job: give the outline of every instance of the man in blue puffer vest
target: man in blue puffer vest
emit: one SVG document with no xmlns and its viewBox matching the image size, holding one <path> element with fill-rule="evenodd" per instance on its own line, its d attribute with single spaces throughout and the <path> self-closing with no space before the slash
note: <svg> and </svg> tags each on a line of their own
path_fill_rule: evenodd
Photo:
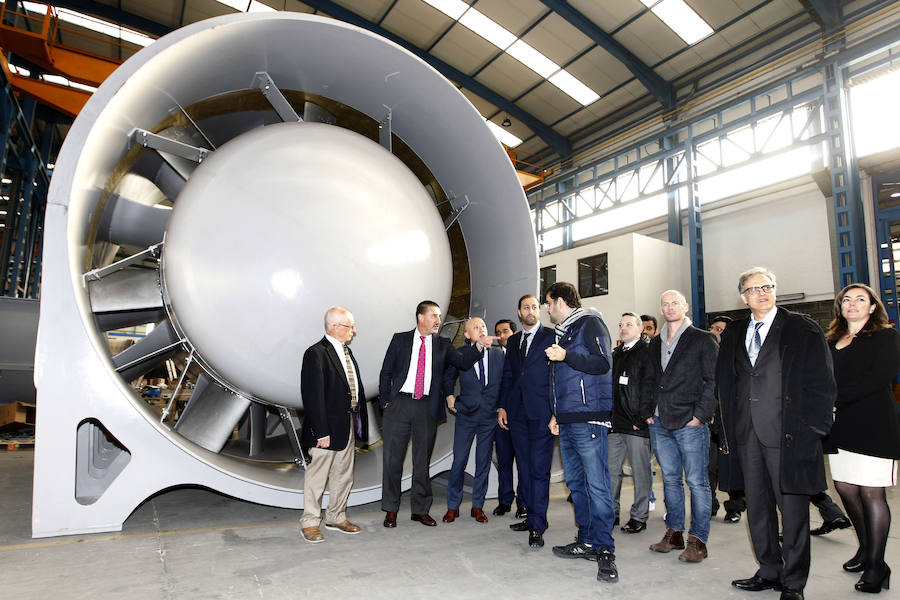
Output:
<svg viewBox="0 0 900 600">
<path fill-rule="evenodd" d="M 553 548 L 554 555 L 566 558 L 585 558 L 598 561 L 598 581 L 618 582 L 612 534 L 615 519 L 608 468 L 608 430 L 610 426 L 612 403 L 611 356 L 609 331 L 598 312 L 581 308 L 581 299 L 575 286 L 566 282 L 557 282 L 548 288 L 545 298 L 551 320 L 556 327 L 556 342 L 545 351 L 551 363 L 551 431 L 560 438 L 560 448 L 567 486 L 570 490 L 579 529 L 574 543 Z"/>
</svg>

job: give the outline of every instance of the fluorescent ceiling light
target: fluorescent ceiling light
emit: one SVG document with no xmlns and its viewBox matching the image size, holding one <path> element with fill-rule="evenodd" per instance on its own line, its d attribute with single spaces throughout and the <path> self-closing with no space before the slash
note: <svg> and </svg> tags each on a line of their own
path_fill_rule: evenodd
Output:
<svg viewBox="0 0 900 600">
<path fill-rule="evenodd" d="M 460 18 L 470 6 L 461 0 L 423 0 L 428 4 L 455 20 Z"/>
<path fill-rule="evenodd" d="M 459 20 L 460 23 L 490 42 L 502 50 L 507 48 L 516 41 L 516 36 L 498 24 L 494 21 L 475 9 L 468 9 Z"/>
<path fill-rule="evenodd" d="M 658 17 L 689 45 L 693 44 L 713 33 L 712 28 L 691 8 L 682 0 L 663 0 L 650 9 Z"/>
<path fill-rule="evenodd" d="M 522 140 L 511 133 L 506 129 L 488 120 L 485 121 L 492 134 L 502 143 L 510 147 L 515 147 L 522 143 Z"/>
<path fill-rule="evenodd" d="M 7 211 L 5 210 L 0 210 L 0 216 L 4 216 L 7 215 Z"/>
<path fill-rule="evenodd" d="M 141 33 L 71 10 L 60 8 L 54 8 L 56 13 L 61 21 L 80 26 L 84 28 L 141 46 L 146 46 L 156 40 Z M 25 9 L 29 11 L 41 14 L 46 14 L 46 5 L 30 2 L 23 2 Z"/>
<path fill-rule="evenodd" d="M 506 52 L 543 77 L 547 78 L 561 68 L 558 65 L 525 42 L 519 39 L 508 48 Z"/>
<path fill-rule="evenodd" d="M 563 70 L 550 77 L 548 81 L 568 95 L 584 106 L 588 106 L 600 98 L 595 92 L 569 73 Z"/>
</svg>

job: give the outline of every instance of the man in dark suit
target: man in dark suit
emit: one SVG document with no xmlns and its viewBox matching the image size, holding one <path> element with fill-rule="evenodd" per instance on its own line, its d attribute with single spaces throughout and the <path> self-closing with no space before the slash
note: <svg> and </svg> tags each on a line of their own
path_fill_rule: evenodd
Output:
<svg viewBox="0 0 900 600">
<path fill-rule="evenodd" d="M 428 513 L 433 500 L 429 469 L 437 424 L 446 418 L 442 379 L 446 364 L 451 364 L 462 370 L 472 367 L 481 357 L 481 353 L 496 337 L 482 336 L 470 345 L 456 350 L 448 340 L 438 336 L 442 316 L 440 308 L 434 301 L 422 301 L 416 308 L 417 327 L 413 330 L 394 334 L 385 355 L 379 381 L 379 399 L 383 412 L 383 487 L 382 508 L 386 513 L 384 527 L 396 527 L 396 519 L 400 501 L 402 471 L 407 449 L 411 438 L 413 466 L 411 498 L 411 520 L 433 527 L 436 523 Z"/>
<path fill-rule="evenodd" d="M 498 486 L 498 505 L 492 513 L 497 516 L 501 516 L 511 511 L 514 498 L 517 506 L 515 513 L 516 519 L 524 519 L 527 514 L 527 508 L 524 501 L 523 480 L 521 473 L 514 492 L 513 485 L 513 466 L 515 459 L 515 453 L 510 432 L 500 427 L 495 418 L 495 425 L 494 440 L 497 458 Z M 506 353 L 508 340 L 517 330 L 516 323 L 508 319 L 501 319 L 495 325 L 495 334 L 499 337 L 498 342 L 504 354 Z"/>
<path fill-rule="evenodd" d="M 456 415 L 454 434 L 453 457 L 447 492 L 447 511 L 443 518 L 443 522 L 452 523 L 459 515 L 459 508 L 463 493 L 464 470 L 468 460 L 473 440 L 477 437 L 474 482 L 472 493 L 471 515 L 477 522 L 484 523 L 489 521 L 483 509 L 488 482 L 494 433 L 496 428 L 496 408 L 503 368 L 504 354 L 500 348 L 487 348 L 482 357 L 471 369 L 460 370 L 451 365 L 446 370 L 443 387 L 448 406 Z M 466 322 L 464 334 L 469 343 L 487 334 L 486 324 L 481 318 L 473 317 Z M 457 378 L 461 387 L 458 396 L 453 395 Z"/>
<path fill-rule="evenodd" d="M 551 416 L 549 382 L 549 363 L 544 351 L 555 342 L 554 330 L 541 326 L 539 319 L 539 302 L 534 294 L 526 294 L 519 299 L 518 315 L 524 329 L 509 338 L 500 394 L 500 406 L 497 419 L 501 428 L 509 430 L 513 441 L 520 480 L 525 482 L 523 489 L 527 511 L 526 520 L 512 524 L 510 528 L 516 531 L 529 531 L 529 545 L 535 549 L 543 546 L 543 533 L 547 528 L 547 510 L 549 502 L 549 485 L 554 439 L 548 428 Z"/>
<path fill-rule="evenodd" d="M 780 590 L 782 600 L 802 599 L 810 565 L 809 497 L 827 488 L 821 439 L 829 432 L 832 424 L 835 387 L 830 354 L 821 328 L 809 317 L 776 307 L 775 274 L 758 266 L 740 275 L 738 288 L 742 299 L 750 308 L 751 315 L 728 325 L 722 335 L 717 367 L 717 378 L 725 439 L 731 451 L 736 451 L 744 476 L 748 523 L 753 549 L 760 566 L 754 577 L 732 581 L 734 586 L 747 591 Z M 784 542 L 779 544 L 777 507 L 781 512 Z"/>
<path fill-rule="evenodd" d="M 366 398 L 356 361 L 348 347 L 356 332 L 353 314 L 344 307 L 334 306 L 325 315 L 325 337 L 304 352 L 301 373 L 301 395 L 304 407 L 304 417 L 300 441 L 307 448 L 311 461 L 305 470 L 304 489 L 304 511 L 300 521 L 302 534 L 307 542 L 316 543 L 324 540 L 319 527 L 321 520 L 321 502 L 327 484 L 329 492 L 329 504 L 326 511 L 325 528 L 348 534 L 357 534 L 361 529 L 346 518 L 347 500 L 352 486 L 355 451 L 355 439 L 366 440 L 368 430 L 367 423 Z"/>
<path fill-rule="evenodd" d="M 667 529 L 661 541 L 649 546 L 652 551 L 667 553 L 674 549 L 685 549 L 678 557 L 682 562 L 699 562 L 706 558 L 711 514 L 711 495 L 708 476 L 709 442 L 709 424 L 713 418 L 716 404 L 715 389 L 716 341 L 712 334 L 692 326 L 686 315 L 689 307 L 684 295 L 675 289 L 662 293 L 660 305 L 665 324 L 650 343 L 641 397 L 641 415 L 649 425 L 651 440 L 663 476 Z M 686 545 L 683 536 L 685 513 L 684 482 L 690 487 L 691 509 L 691 524 Z"/>
</svg>

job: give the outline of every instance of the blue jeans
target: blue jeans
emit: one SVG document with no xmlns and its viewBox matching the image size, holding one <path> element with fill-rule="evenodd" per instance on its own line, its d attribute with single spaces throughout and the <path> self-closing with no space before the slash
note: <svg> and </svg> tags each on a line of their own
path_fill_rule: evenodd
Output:
<svg viewBox="0 0 900 600">
<path fill-rule="evenodd" d="M 687 426 L 674 430 L 668 430 L 657 423 L 649 426 L 652 445 L 662 472 L 666 510 L 666 527 L 676 531 L 684 531 L 685 510 L 684 479 L 690 489 L 691 505 L 691 526 L 688 533 L 705 544 L 709 536 L 711 513 L 711 495 L 708 476 L 709 444 L 709 429 L 707 425 Z"/>
<path fill-rule="evenodd" d="M 568 423 L 559 425 L 560 450 L 567 487 L 571 492 L 576 522 L 580 525 L 576 540 L 590 545 L 596 550 L 606 549 L 611 551 L 615 550 L 612 534 L 615 519 L 608 467 L 608 452 L 607 427 L 588 423 Z"/>
</svg>

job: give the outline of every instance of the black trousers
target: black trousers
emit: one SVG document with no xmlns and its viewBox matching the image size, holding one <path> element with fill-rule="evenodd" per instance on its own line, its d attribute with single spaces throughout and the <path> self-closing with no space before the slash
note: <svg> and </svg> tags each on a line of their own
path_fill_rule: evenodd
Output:
<svg viewBox="0 0 900 600">
<path fill-rule="evenodd" d="M 805 587 L 810 569 L 809 495 L 785 494 L 781 492 L 780 477 L 781 449 L 766 447 L 761 444 L 755 434 L 751 433 L 750 439 L 736 447 L 744 476 L 748 523 L 753 549 L 760 566 L 758 573 L 762 578 L 782 581 L 783 585 L 792 589 L 801 590 Z M 781 512 L 784 542 L 779 544 L 779 523 L 776 507 Z"/>
<path fill-rule="evenodd" d="M 382 424 L 383 432 L 383 483 L 382 510 L 396 512 L 400 503 L 402 471 L 408 447 L 411 439 L 413 469 L 410 501 L 412 514 L 425 514 L 429 512 L 433 499 L 429 468 L 435 440 L 436 424 L 429 413 L 428 398 L 414 399 L 407 395 L 396 395 L 384 410 Z"/>
</svg>

